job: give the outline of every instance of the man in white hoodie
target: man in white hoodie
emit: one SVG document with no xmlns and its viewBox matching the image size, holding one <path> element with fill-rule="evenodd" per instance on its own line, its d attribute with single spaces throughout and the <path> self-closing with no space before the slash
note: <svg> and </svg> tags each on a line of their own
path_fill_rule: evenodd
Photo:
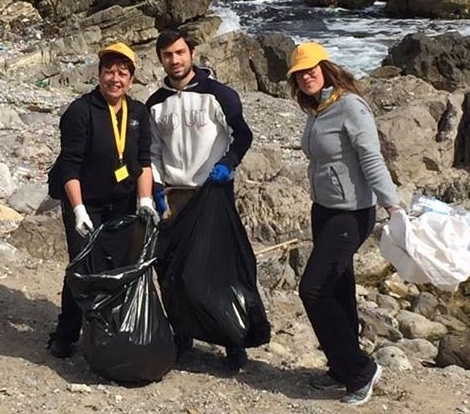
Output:
<svg viewBox="0 0 470 414">
<path fill-rule="evenodd" d="M 236 91 L 212 78 L 209 70 L 200 68 L 193 64 L 195 43 L 183 32 L 176 29 L 167 29 L 158 36 L 156 47 L 157 55 L 167 75 L 161 88 L 151 95 L 146 104 L 150 113 L 152 144 L 151 148 L 152 167 L 155 191 L 154 196 L 158 212 L 163 216 L 168 209 L 164 191 L 165 187 L 188 188 L 190 193 L 208 180 L 230 186 L 233 194 L 233 179 L 234 171 L 251 145 L 252 133 L 243 116 L 241 101 Z M 245 350 L 241 348 L 226 348 L 227 360 L 230 368 L 241 369 L 248 362 Z M 175 340 L 180 355 L 192 347 L 192 338 L 185 337 L 176 333 Z"/>
</svg>

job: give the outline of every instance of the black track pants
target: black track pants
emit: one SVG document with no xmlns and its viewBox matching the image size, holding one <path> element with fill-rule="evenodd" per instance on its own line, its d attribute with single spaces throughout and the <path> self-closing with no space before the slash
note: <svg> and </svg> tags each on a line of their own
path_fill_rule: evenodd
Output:
<svg viewBox="0 0 470 414">
<path fill-rule="evenodd" d="M 358 339 L 358 316 L 356 302 L 355 278 L 353 266 L 353 256 L 362 244 L 372 232 L 375 220 L 375 207 L 356 211 L 334 210 L 315 204 L 312 207 L 312 230 L 314 246 L 300 283 L 299 294 L 316 335 L 327 358 L 332 376 L 344 384 L 350 392 L 359 389 L 369 382 L 375 371 L 375 363 L 360 350 Z"/>
</svg>

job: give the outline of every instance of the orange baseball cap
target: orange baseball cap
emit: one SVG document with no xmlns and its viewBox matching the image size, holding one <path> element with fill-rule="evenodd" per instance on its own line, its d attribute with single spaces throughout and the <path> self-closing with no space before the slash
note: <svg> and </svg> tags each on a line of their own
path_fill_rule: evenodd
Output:
<svg viewBox="0 0 470 414">
<path fill-rule="evenodd" d="M 287 76 L 289 76 L 294 72 L 307 69 L 312 68 L 318 65 L 320 61 L 325 60 L 329 60 L 329 55 L 327 51 L 324 47 L 319 44 L 315 42 L 308 42 L 297 45 L 291 55 L 290 62 L 290 68 L 287 73 Z"/>
<path fill-rule="evenodd" d="M 98 52 L 98 55 L 100 58 L 106 54 L 111 53 L 115 53 L 120 54 L 126 57 L 131 60 L 134 65 L 136 65 L 135 53 L 132 49 L 123 43 L 122 42 L 118 42 L 118 43 L 113 44 L 106 47 Z"/>
</svg>

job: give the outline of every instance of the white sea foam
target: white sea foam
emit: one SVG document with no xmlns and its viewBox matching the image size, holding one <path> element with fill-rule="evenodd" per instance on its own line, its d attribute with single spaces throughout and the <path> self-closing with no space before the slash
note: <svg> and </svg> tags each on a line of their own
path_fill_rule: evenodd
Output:
<svg viewBox="0 0 470 414">
<path fill-rule="evenodd" d="M 222 22 L 217 31 L 217 35 L 219 35 L 233 31 L 241 29 L 239 16 L 233 10 L 228 7 L 217 5 L 212 5 L 210 8 L 211 11 L 222 19 Z"/>
</svg>

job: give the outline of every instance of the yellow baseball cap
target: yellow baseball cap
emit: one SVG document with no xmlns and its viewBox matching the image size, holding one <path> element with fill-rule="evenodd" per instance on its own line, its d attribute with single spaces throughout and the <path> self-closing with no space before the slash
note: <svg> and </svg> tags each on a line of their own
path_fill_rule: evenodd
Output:
<svg viewBox="0 0 470 414">
<path fill-rule="evenodd" d="M 98 54 L 99 58 L 100 58 L 106 54 L 111 53 L 115 53 L 120 54 L 126 57 L 131 60 L 134 65 L 136 65 L 136 63 L 135 54 L 132 49 L 123 43 L 122 42 L 118 42 L 118 43 L 113 44 L 106 47 L 98 52 Z"/>
<path fill-rule="evenodd" d="M 290 68 L 287 73 L 287 76 L 289 76 L 294 72 L 311 68 L 317 66 L 320 61 L 325 60 L 329 60 L 329 55 L 327 51 L 324 47 L 319 44 L 315 42 L 308 42 L 297 45 L 291 55 L 290 62 Z"/>
</svg>

